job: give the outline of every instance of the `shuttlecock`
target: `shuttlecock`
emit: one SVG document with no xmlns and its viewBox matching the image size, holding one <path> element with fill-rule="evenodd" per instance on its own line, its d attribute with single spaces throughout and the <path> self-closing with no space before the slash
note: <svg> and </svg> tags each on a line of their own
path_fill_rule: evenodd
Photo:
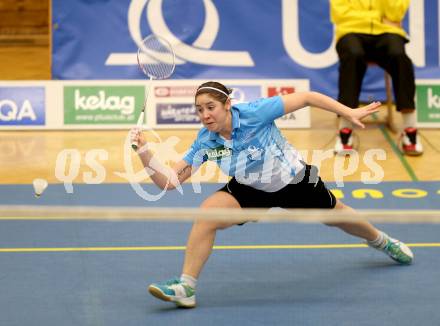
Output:
<svg viewBox="0 0 440 326">
<path fill-rule="evenodd" d="M 48 184 L 47 180 L 38 178 L 33 180 L 33 185 L 35 196 L 36 197 L 40 197 L 41 195 L 44 191 L 47 188 Z"/>
</svg>

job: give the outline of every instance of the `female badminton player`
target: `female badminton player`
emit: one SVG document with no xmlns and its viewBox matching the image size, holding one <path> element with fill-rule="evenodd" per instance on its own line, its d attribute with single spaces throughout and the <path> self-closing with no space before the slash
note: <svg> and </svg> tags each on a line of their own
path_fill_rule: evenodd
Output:
<svg viewBox="0 0 440 326">
<path fill-rule="evenodd" d="M 376 102 L 354 110 L 322 94 L 315 92 L 301 92 L 280 96 L 259 99 L 250 103 L 231 104 L 230 94 L 232 90 L 217 82 L 208 82 L 199 86 L 195 95 L 195 106 L 203 126 L 194 142 L 181 161 L 172 168 L 166 168 L 156 161 L 140 128 L 133 128 L 130 132 L 131 141 L 138 144 L 138 154 L 144 166 L 154 170 L 151 178 L 162 189 L 170 189 L 189 178 L 198 167 L 208 160 L 215 161 L 224 173 L 232 177 L 226 185 L 211 195 L 201 204 L 201 208 L 269 208 L 273 207 L 292 208 L 315 208 L 353 210 L 334 197 L 317 174 L 317 168 L 306 164 L 297 150 L 284 138 L 274 122 L 277 118 L 307 106 L 317 107 L 338 114 L 359 127 L 364 127 L 360 119 L 377 111 L 381 103 Z M 195 307 L 197 279 L 212 250 L 217 230 L 225 229 L 237 224 L 230 222 L 198 221 L 194 222 L 187 244 L 181 277 L 163 282 L 150 284 L 149 291 L 152 295 L 164 301 L 170 301 L 181 307 Z M 362 220 L 354 222 L 334 223 L 330 225 L 339 228 L 349 234 L 366 240 L 369 246 L 382 251 L 401 264 L 411 264 L 413 260 L 413 253 L 404 243 L 392 238 L 372 225 L 367 221 Z"/>
</svg>

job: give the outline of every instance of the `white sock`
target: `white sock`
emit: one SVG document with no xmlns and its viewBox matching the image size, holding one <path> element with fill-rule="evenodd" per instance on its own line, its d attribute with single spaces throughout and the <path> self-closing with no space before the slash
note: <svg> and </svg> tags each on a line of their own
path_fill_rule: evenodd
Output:
<svg viewBox="0 0 440 326">
<path fill-rule="evenodd" d="M 180 278 L 181 281 L 187 284 L 193 288 L 194 290 L 196 287 L 197 283 L 197 279 L 191 276 L 186 274 L 182 274 Z"/>
<path fill-rule="evenodd" d="M 403 127 L 404 129 L 409 128 L 416 128 L 416 122 L 417 118 L 415 110 L 413 112 L 407 113 L 402 113 L 403 125 Z"/>
<path fill-rule="evenodd" d="M 346 128 L 353 129 L 353 127 L 352 123 L 341 117 L 339 119 L 339 130 Z"/>
<path fill-rule="evenodd" d="M 383 248 L 386 243 L 386 238 L 385 234 L 381 231 L 380 231 L 378 236 L 375 240 L 369 241 L 367 241 L 370 246 L 377 248 Z"/>
</svg>

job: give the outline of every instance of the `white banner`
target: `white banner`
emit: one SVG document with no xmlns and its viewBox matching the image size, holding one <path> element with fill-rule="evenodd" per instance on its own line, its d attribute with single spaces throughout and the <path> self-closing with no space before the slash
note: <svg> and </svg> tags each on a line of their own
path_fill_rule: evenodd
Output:
<svg viewBox="0 0 440 326">
<path fill-rule="evenodd" d="M 51 129 L 57 130 L 68 129 L 127 129 L 136 124 L 144 102 L 146 81 L 142 80 L 75 80 L 73 81 L 0 81 L 0 130 Z M 196 87 L 207 80 L 164 80 L 162 81 L 153 81 L 148 99 L 146 127 L 151 128 L 177 129 L 188 128 L 197 129 L 201 127 L 194 105 L 194 95 Z M 233 103 L 248 102 L 262 97 L 273 96 L 309 90 L 309 81 L 297 79 L 251 80 L 217 80 L 233 89 L 232 97 Z M 308 107 L 277 120 L 277 125 L 282 128 L 310 128 L 310 112 Z"/>
</svg>

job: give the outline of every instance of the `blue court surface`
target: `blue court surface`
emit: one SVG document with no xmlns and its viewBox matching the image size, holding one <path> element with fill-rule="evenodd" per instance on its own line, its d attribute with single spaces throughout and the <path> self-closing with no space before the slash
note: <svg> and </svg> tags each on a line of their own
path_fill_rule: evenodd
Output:
<svg viewBox="0 0 440 326">
<path fill-rule="evenodd" d="M 347 235 L 336 229 L 317 224 L 272 223 L 250 223 L 218 232 L 215 249 L 199 280 L 197 291 L 198 308 L 189 310 L 177 309 L 170 303 L 159 301 L 146 293 L 147 284 L 180 275 L 185 243 L 191 224 L 172 222 L 132 222 L 16 220 L 0 221 L 0 325 L 234 325 L 440 325 L 440 305 L 440 226 L 435 224 L 381 224 L 380 228 L 410 245 L 417 258 L 412 266 L 399 266 L 381 253 L 363 245 L 360 240 Z M 210 184 L 202 185 L 202 194 L 196 194 L 185 185 L 183 196 L 175 192 L 167 194 L 157 202 L 149 203 L 138 198 L 129 185 L 120 184 L 90 185 L 74 185 L 74 194 L 66 194 L 63 185 L 51 185 L 39 200 L 35 199 L 30 185 L 0 185 L 1 204 L 139 206 L 194 207 L 221 185 Z M 383 198 L 359 198 L 359 189 L 372 188 L 349 182 L 343 189 L 344 202 L 358 208 L 438 209 L 440 183 L 412 183 L 387 183 L 375 186 Z M 159 191 L 147 185 L 148 192 Z"/>
</svg>

